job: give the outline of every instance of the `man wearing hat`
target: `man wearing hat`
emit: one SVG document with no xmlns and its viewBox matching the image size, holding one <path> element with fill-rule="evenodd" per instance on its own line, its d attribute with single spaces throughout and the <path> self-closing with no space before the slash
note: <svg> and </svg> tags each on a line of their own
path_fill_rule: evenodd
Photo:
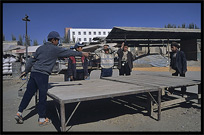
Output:
<svg viewBox="0 0 204 135">
<path fill-rule="evenodd" d="M 133 57 L 132 53 L 128 51 L 128 45 L 123 42 L 120 49 L 119 49 L 117 53 L 119 58 L 118 67 L 119 71 L 119 75 L 123 75 L 125 74 L 126 76 L 131 74 L 131 73 L 133 66 Z"/>
<path fill-rule="evenodd" d="M 88 78 L 88 59 L 84 56 L 80 57 L 82 56 L 70 56 L 68 60 L 68 68 L 67 72 L 68 76 L 68 80 L 72 81 L 77 80 L 83 80 Z M 78 52 L 82 52 L 84 45 L 79 43 L 76 43 L 74 47 L 74 49 Z"/>
<path fill-rule="evenodd" d="M 181 77 L 185 77 L 185 73 L 187 72 L 187 63 L 185 55 L 183 51 L 179 51 L 180 46 L 179 46 L 177 42 L 172 42 L 171 47 L 172 52 L 170 54 L 170 68 L 171 68 L 176 72 L 172 73 L 172 76 L 176 76 L 180 75 Z M 184 96 L 184 94 L 186 91 L 186 87 L 181 87 L 182 96 Z M 171 87 L 170 92 L 173 92 L 174 89 L 173 90 Z"/>
<path fill-rule="evenodd" d="M 51 73 L 54 66 L 56 62 L 57 58 L 61 57 L 78 56 L 83 56 L 88 57 L 88 53 L 83 52 L 79 52 L 57 46 L 59 42 L 60 38 L 61 40 L 59 33 L 55 31 L 53 31 L 48 34 L 47 40 L 48 38 L 48 42 L 44 43 L 45 44 L 37 48 L 36 52 L 30 58 L 26 64 L 25 71 L 21 74 L 20 78 L 31 72 L 30 75 L 29 81 L 28 81 L 26 90 L 19 106 L 17 114 L 15 116 L 17 123 L 21 124 L 23 123 L 23 119 L 22 115 L 23 111 L 27 107 L 35 92 L 39 89 L 39 95 L 38 112 L 39 118 L 38 120 L 39 126 L 43 126 L 49 124 L 50 120 L 46 117 L 46 105 L 48 86 L 49 76 Z"/>
</svg>

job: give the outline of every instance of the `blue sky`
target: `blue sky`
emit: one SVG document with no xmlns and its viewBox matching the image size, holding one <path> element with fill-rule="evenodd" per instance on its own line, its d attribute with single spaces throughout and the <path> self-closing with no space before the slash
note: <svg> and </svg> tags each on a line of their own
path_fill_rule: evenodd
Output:
<svg viewBox="0 0 204 135">
<path fill-rule="evenodd" d="M 33 45 L 33 41 L 37 40 L 39 44 L 42 44 L 44 39 L 48 40 L 46 39 L 49 32 L 54 30 L 59 32 L 61 37 L 64 37 L 64 30 L 66 27 L 79 28 L 106 28 L 111 29 L 115 26 L 126 27 L 151 27 L 162 28 L 168 24 L 182 25 L 183 23 L 188 24 L 192 23 L 196 24 L 201 29 L 201 3 L 3 3 L 3 33 L 7 41 L 12 39 L 12 33 L 18 41 L 20 35 L 25 37 L 25 22 L 21 20 L 23 19 L 26 13 L 29 16 L 30 22 L 28 22 L 28 34 L 32 40 L 31 45 Z"/>
</svg>

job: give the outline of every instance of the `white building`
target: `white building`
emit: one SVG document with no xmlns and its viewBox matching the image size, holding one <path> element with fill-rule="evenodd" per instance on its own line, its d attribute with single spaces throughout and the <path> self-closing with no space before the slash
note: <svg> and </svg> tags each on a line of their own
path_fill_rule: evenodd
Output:
<svg viewBox="0 0 204 135">
<path fill-rule="evenodd" d="M 67 33 L 68 38 L 68 42 L 75 42 L 73 43 L 80 42 L 94 42 L 93 39 L 95 37 L 107 37 L 110 32 L 113 29 L 94 29 L 78 28 L 70 28 L 68 31 L 68 35 Z"/>
</svg>

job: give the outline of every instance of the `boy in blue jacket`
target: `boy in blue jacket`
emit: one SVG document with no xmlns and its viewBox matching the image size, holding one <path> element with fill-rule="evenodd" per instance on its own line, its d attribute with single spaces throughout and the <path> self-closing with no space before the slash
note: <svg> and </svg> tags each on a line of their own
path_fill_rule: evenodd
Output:
<svg viewBox="0 0 204 135">
<path fill-rule="evenodd" d="M 68 60 L 68 68 L 67 72 L 68 76 L 68 80 L 72 81 L 77 80 L 84 80 L 88 78 L 88 59 L 84 56 L 80 57 L 82 56 L 70 56 Z M 75 50 L 79 52 L 82 52 L 84 45 L 79 43 L 76 43 L 74 47 Z"/>
<path fill-rule="evenodd" d="M 17 123 L 22 124 L 23 122 L 22 112 L 28 105 L 35 92 L 39 89 L 39 94 L 38 113 L 39 117 L 38 122 L 39 122 L 39 126 L 43 126 L 49 124 L 50 120 L 46 117 L 46 105 L 48 86 L 49 76 L 51 73 L 54 66 L 56 62 L 57 58 L 61 57 L 78 56 L 83 56 L 88 57 L 88 53 L 84 52 L 78 52 L 60 47 L 57 46 L 59 42 L 60 38 L 61 40 L 59 33 L 55 31 L 53 31 L 48 34 L 48 42 L 45 43 L 37 49 L 34 55 L 30 58 L 26 64 L 26 66 L 25 71 L 21 74 L 20 78 L 31 72 L 29 81 L 28 82 L 26 90 L 19 106 L 18 112 L 15 116 Z"/>
</svg>

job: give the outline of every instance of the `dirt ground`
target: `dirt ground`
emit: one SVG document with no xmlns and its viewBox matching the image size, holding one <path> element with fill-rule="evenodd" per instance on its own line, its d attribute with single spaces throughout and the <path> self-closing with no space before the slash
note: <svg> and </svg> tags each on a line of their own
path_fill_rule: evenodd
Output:
<svg viewBox="0 0 204 135">
<path fill-rule="evenodd" d="M 169 71 L 169 67 L 136 67 L 132 69 L 135 71 L 144 71 L 159 72 L 168 72 Z M 187 71 L 201 71 L 201 68 L 199 67 L 187 67 Z"/>
<path fill-rule="evenodd" d="M 70 122 L 67 126 L 67 132 L 82 132 L 86 131 L 95 132 L 108 132 L 112 131 L 117 132 L 179 132 L 191 133 L 194 132 L 198 133 L 201 132 L 201 105 L 197 103 L 197 100 L 193 100 L 189 102 L 186 102 L 169 106 L 162 109 L 161 116 L 161 120 L 157 121 L 157 114 L 156 110 L 152 116 L 153 117 L 149 117 L 146 110 L 143 105 L 142 95 L 132 95 L 130 96 L 126 96 L 108 99 L 103 99 L 91 101 L 82 102 L 77 110 L 73 116 Z M 19 88 L 26 80 L 14 79 L 3 79 L 3 105 L 2 109 L 3 117 L 3 132 L 26 132 L 24 131 L 33 132 L 44 132 L 42 131 L 51 132 L 58 132 L 60 129 L 60 122 L 57 115 L 57 111 L 55 107 L 59 108 L 59 104 L 48 97 L 47 104 L 47 113 L 48 117 L 52 120 L 52 124 L 44 127 L 39 127 L 37 120 L 38 119 L 37 108 L 35 108 L 34 97 L 31 101 L 29 105 L 23 114 L 25 120 L 23 124 L 16 124 L 14 117 L 16 113 L 21 100 L 18 96 L 17 97 Z M 200 70 L 193 70 L 189 71 L 189 69 L 185 77 L 192 77 L 190 78 L 200 79 Z M 49 82 L 54 82 L 63 81 L 63 75 L 51 75 Z M 66 104 L 66 112 L 67 116 L 71 114 L 73 110 L 77 103 Z M 154 68 L 156 69 L 151 68 L 148 73 L 154 72 L 158 72 L 158 74 L 168 74 L 170 75 L 167 69 L 163 70 Z M 100 74 L 100 70 L 96 70 L 91 73 L 91 79 L 99 78 Z M 143 71 L 134 69 L 132 74 L 136 74 L 142 72 L 147 73 L 147 71 L 143 69 Z M 187 89 L 188 90 L 196 93 L 197 87 L 192 86 Z M 113 76 L 117 76 L 119 71 L 114 69 Z"/>
</svg>

